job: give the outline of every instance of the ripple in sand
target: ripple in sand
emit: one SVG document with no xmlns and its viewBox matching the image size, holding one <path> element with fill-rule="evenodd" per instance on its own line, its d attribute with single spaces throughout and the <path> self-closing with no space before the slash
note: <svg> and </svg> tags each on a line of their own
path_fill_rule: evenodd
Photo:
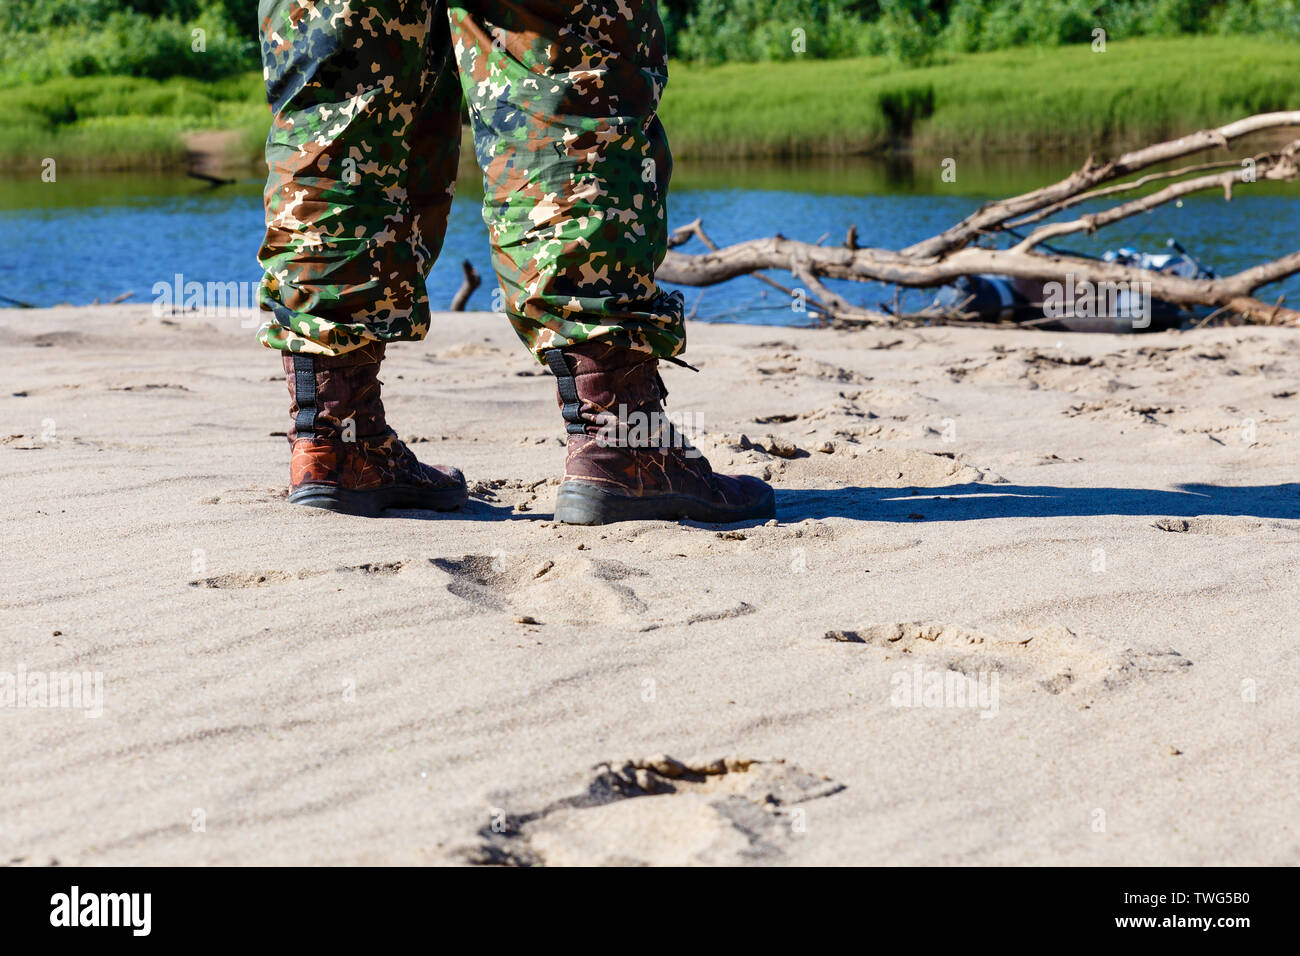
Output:
<svg viewBox="0 0 1300 956">
<path fill-rule="evenodd" d="M 1182 671 L 1193 663 L 1173 649 L 1136 649 L 1123 640 L 1104 639 L 1076 632 L 1060 624 L 1039 625 L 1024 623 L 1010 625 L 988 632 L 942 622 L 922 621 L 916 622 L 874 623 L 852 629 L 826 631 L 825 638 L 854 648 L 871 648 L 885 660 L 920 659 L 932 668 L 972 675 L 985 671 L 998 673 L 1004 685 L 1051 693 L 1108 691 L 1153 675 Z"/>
</svg>

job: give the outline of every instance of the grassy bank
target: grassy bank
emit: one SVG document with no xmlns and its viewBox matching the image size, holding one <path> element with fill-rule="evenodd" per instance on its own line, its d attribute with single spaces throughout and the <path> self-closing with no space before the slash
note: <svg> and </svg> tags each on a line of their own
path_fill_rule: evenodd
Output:
<svg viewBox="0 0 1300 956">
<path fill-rule="evenodd" d="M 699 67 L 675 63 L 662 111 L 676 155 L 681 158 L 846 155 L 869 153 L 899 146 L 958 155 L 974 151 L 1083 150 L 1150 140 L 1259 111 L 1300 107 L 1300 48 L 1289 44 L 1239 36 L 1114 41 L 1103 54 L 1082 46 L 954 55 L 941 65 L 905 70 L 882 58 Z M 236 129 L 230 160 L 235 165 L 256 163 L 268 121 L 259 74 L 251 73 L 211 83 L 177 78 L 164 81 L 118 77 L 70 78 L 0 90 L 0 167 L 39 169 L 42 158 L 55 157 L 61 169 L 182 169 L 186 160 L 185 135 L 203 129 Z"/>
<path fill-rule="evenodd" d="M 900 71 L 877 59 L 797 62 L 779 65 L 745 64 L 680 69 L 671 77 L 662 112 L 677 156 L 789 156 L 872 152 L 899 143 L 918 149 L 954 152 L 1079 148 L 1142 142 L 1265 110 L 1300 107 L 1300 47 L 1254 38 L 1193 37 L 1112 42 L 1105 53 L 1093 53 L 1088 46 L 1013 50 L 954 56 L 942 65 Z"/>
<path fill-rule="evenodd" d="M 102 170 L 183 169 L 187 160 L 186 135 L 202 130 L 237 130 L 231 162 L 236 165 L 251 163 L 259 155 L 269 121 L 260 74 L 248 73 L 210 82 L 178 77 L 162 81 L 131 77 L 62 78 L 31 86 L 18 86 L 0 90 L 0 167 L 39 169 L 44 157 L 55 158 L 59 169 Z"/>
</svg>

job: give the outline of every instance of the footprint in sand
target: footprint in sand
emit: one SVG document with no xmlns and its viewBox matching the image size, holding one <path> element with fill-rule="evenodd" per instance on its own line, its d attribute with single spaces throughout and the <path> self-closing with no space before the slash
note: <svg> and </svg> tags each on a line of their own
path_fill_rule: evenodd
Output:
<svg viewBox="0 0 1300 956">
<path fill-rule="evenodd" d="M 1060 624 L 1036 625 L 1025 623 L 1007 626 L 993 634 L 941 622 L 874 623 L 852 630 L 831 630 L 823 636 L 831 641 L 874 648 L 884 660 L 920 659 L 928 667 L 976 676 L 981 672 L 995 671 L 1004 684 L 1052 693 L 1109 691 L 1148 675 L 1177 672 L 1193 664 L 1173 649 L 1135 649 L 1123 641 L 1107 640 L 1077 633 Z"/>
<path fill-rule="evenodd" d="M 433 566 L 449 575 L 451 579 L 446 586 L 451 594 L 487 609 L 500 610 L 505 609 L 507 596 L 516 586 L 514 575 L 507 572 L 504 558 L 487 555 L 466 555 L 460 559 L 433 558 L 429 560 Z"/>
<path fill-rule="evenodd" d="M 869 483 L 875 487 L 898 488 L 912 487 L 923 488 L 972 483 L 1006 484 L 1007 479 L 993 472 L 968 463 L 953 453 L 934 453 L 908 449 L 873 448 L 861 453 L 858 462 L 858 480 Z"/>
<path fill-rule="evenodd" d="M 534 812 L 506 816 L 479 830 L 479 842 L 462 852 L 470 863 L 492 865 L 714 865 L 780 863 L 790 843 L 801 838 L 806 817 L 803 805 L 841 792 L 844 785 L 777 760 L 754 760 L 730 757 L 712 760 L 679 761 L 663 754 L 646 759 L 611 762 L 597 766 L 585 790 Z"/>
<path fill-rule="evenodd" d="M 221 503 L 245 506 L 253 504 L 278 503 L 287 500 L 288 490 L 284 487 L 251 486 L 242 488 L 224 490 L 218 495 L 206 496 L 197 500 L 199 504 L 210 505 Z"/>
<path fill-rule="evenodd" d="M 318 577 L 332 573 L 345 574 L 359 573 L 368 576 L 380 576 L 398 573 L 406 565 L 404 561 L 364 563 L 358 565 L 342 566 L 329 570 L 302 569 L 296 572 L 273 570 L 246 572 L 234 572 L 188 581 L 189 586 L 219 589 L 235 589 L 258 588 Z"/>
<path fill-rule="evenodd" d="M 315 576 L 324 572 L 301 572 L 297 574 L 278 570 L 269 570 L 258 572 L 235 572 L 189 581 L 189 586 L 219 589 L 234 589 L 259 588 Z"/>
<path fill-rule="evenodd" d="M 1252 518 L 1232 516 L 1176 518 L 1170 517 L 1159 519 L 1152 523 L 1152 527 L 1165 532 L 1228 536 L 1285 530 L 1285 526 Z"/>
<path fill-rule="evenodd" d="M 429 563 L 449 576 L 446 587 L 450 593 L 475 605 L 482 610 L 506 611 L 516 607 L 543 621 L 554 620 L 577 624 L 613 618 L 630 624 L 650 609 L 626 581 L 648 576 L 648 572 L 613 560 L 565 556 L 544 560 L 535 556 L 499 553 L 491 555 L 466 555 L 459 559 L 433 558 Z"/>
</svg>

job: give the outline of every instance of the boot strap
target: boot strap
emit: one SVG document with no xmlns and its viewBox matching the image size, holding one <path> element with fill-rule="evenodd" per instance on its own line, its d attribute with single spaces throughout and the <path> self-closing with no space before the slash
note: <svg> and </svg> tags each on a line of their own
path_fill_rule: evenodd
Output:
<svg viewBox="0 0 1300 956">
<path fill-rule="evenodd" d="M 700 370 L 696 367 L 685 361 L 677 357 L 671 356 L 666 356 L 662 359 L 678 366 L 686 368 L 698 373 Z"/>
<path fill-rule="evenodd" d="M 303 438 L 315 438 L 315 422 L 317 411 L 317 392 L 314 356 L 307 354 L 295 353 L 292 358 L 294 375 L 294 398 L 298 408 L 294 421 L 295 436 Z"/>
<path fill-rule="evenodd" d="M 671 356 L 666 356 L 661 358 L 663 360 L 698 373 L 699 369 L 679 358 Z M 666 403 L 668 396 L 668 391 L 662 377 L 656 369 L 656 378 L 661 394 L 661 400 Z"/>
<path fill-rule="evenodd" d="M 586 429 L 586 423 L 581 416 L 581 402 L 573 374 L 561 349 L 555 348 L 544 352 L 544 360 L 557 380 L 558 393 L 562 403 L 562 416 L 566 422 L 566 432 L 572 434 L 583 434 Z"/>
</svg>

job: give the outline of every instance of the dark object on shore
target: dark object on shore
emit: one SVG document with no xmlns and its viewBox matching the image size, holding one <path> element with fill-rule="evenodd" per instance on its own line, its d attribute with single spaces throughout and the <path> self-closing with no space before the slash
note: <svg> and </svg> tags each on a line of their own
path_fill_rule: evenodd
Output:
<svg viewBox="0 0 1300 956">
<path fill-rule="evenodd" d="M 464 281 L 453 297 L 449 306 L 449 310 L 455 312 L 463 311 L 471 295 L 481 285 L 481 279 L 470 260 L 464 260 L 462 264 L 464 275 Z"/>
<path fill-rule="evenodd" d="M 230 185 L 236 183 L 234 179 L 222 177 L 192 169 L 187 171 L 187 175 L 192 178 L 198 179 L 209 183 L 214 188 L 219 186 Z"/>
<path fill-rule="evenodd" d="M 1173 303 L 1153 297 L 1143 283 L 1076 283 L 1069 276 L 1064 284 L 992 274 L 964 275 L 939 291 L 928 308 L 942 314 L 956 313 L 985 322 L 1012 322 L 1049 330 L 1114 333 L 1149 332 L 1177 328 L 1193 314 Z M 1188 279 L 1214 279 L 1216 275 L 1184 250 L 1173 238 L 1166 243 L 1171 252 L 1156 254 L 1144 253 L 1125 248 L 1109 251 L 1096 260 Z M 1062 253 L 1082 258 L 1096 258 L 1075 252 Z"/>
</svg>

